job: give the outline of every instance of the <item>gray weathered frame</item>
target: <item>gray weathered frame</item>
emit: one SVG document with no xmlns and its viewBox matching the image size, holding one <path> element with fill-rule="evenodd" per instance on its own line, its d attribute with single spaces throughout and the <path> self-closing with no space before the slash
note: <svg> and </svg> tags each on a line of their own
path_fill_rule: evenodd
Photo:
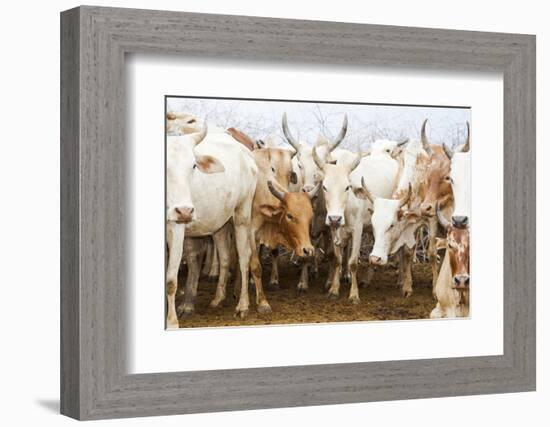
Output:
<svg viewBox="0 0 550 427">
<path fill-rule="evenodd" d="M 80 419 L 95 419 L 313 405 L 535 390 L 535 229 L 535 36 L 356 24 L 93 7 L 84 6 L 61 13 L 61 413 Z M 361 65 L 412 66 L 456 70 L 490 70 L 504 73 L 504 355 L 498 356 L 436 359 L 210 371 L 129 375 L 124 371 L 126 332 L 124 312 L 126 265 L 125 255 L 127 230 L 124 219 L 126 180 L 126 149 L 124 135 L 124 55 L 131 52 L 172 54 L 235 59 L 255 59 L 356 66 Z"/>
</svg>

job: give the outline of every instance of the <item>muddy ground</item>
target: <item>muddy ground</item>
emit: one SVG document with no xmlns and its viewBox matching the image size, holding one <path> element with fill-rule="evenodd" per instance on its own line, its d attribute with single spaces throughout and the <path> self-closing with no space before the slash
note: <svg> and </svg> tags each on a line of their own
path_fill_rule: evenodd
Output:
<svg viewBox="0 0 550 427">
<path fill-rule="evenodd" d="M 339 299 L 335 301 L 327 299 L 324 287 L 327 272 L 322 268 L 317 278 L 311 278 L 308 293 L 299 295 L 296 290 L 300 272 L 299 266 L 282 261 L 279 268 L 279 290 L 273 290 L 268 287 L 270 270 L 269 264 L 263 266 L 263 281 L 267 298 L 272 308 L 272 313 L 268 315 L 257 314 L 253 287 L 250 288 L 250 310 L 246 319 L 234 318 L 234 310 L 237 302 L 233 297 L 233 282 L 228 283 L 227 297 L 222 306 L 216 309 L 209 308 L 209 304 L 215 293 L 216 283 L 204 277 L 200 279 L 194 315 L 189 318 L 180 318 L 180 327 L 201 327 L 255 325 L 317 323 L 356 321 L 422 319 L 427 318 L 435 305 L 431 287 L 431 269 L 428 263 L 415 263 L 413 267 L 413 295 L 405 300 L 402 296 L 400 287 L 396 287 L 397 277 L 397 270 L 395 266 L 381 267 L 376 270 L 370 285 L 359 288 L 361 303 L 356 306 L 348 302 L 349 284 L 342 282 Z M 185 285 L 186 270 L 182 268 L 179 278 L 180 287 Z M 364 263 L 359 270 L 360 279 L 365 273 L 366 269 Z"/>
</svg>

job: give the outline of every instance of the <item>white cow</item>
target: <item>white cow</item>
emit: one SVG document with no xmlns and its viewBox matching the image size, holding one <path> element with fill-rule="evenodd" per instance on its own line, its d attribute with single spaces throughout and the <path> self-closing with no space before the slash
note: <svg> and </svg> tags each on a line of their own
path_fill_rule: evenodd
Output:
<svg viewBox="0 0 550 427">
<path fill-rule="evenodd" d="M 176 136 L 193 133 L 199 132 L 201 129 L 198 118 L 190 113 L 180 112 L 167 112 L 166 117 L 166 127 L 167 135 L 172 136 Z"/>
<path fill-rule="evenodd" d="M 380 154 L 363 157 L 357 154 L 355 160 L 351 163 L 343 158 L 337 162 L 329 162 L 317 155 L 316 146 L 313 150 L 313 158 L 322 175 L 322 188 L 324 195 L 326 213 L 325 224 L 330 227 L 333 240 L 333 257 L 329 277 L 327 282 L 329 298 L 338 298 L 340 285 L 340 275 L 342 267 L 343 250 L 351 239 L 351 251 L 348 261 L 348 266 L 351 277 L 351 285 L 349 299 L 352 303 L 359 303 L 357 276 L 358 259 L 360 250 L 363 226 L 370 223 L 370 202 L 364 197 L 361 182 L 367 181 L 377 196 L 387 197 L 392 194 L 395 184 L 399 167 L 397 161 L 386 154 Z"/>
<path fill-rule="evenodd" d="M 412 293 L 412 258 L 416 244 L 416 232 L 421 223 L 419 190 L 424 178 L 427 162 L 429 158 L 420 141 L 414 140 L 407 143 L 402 153 L 402 164 L 398 184 L 390 198 L 377 197 L 372 194 L 368 186 L 363 182 L 363 195 L 373 204 L 372 223 L 374 238 L 374 245 L 369 258 L 370 263 L 377 265 L 386 265 L 389 256 L 398 252 L 401 256 L 400 269 L 400 277 L 403 295 L 408 298 Z"/>
<path fill-rule="evenodd" d="M 460 146 L 454 152 L 444 144 L 443 147 L 447 156 L 451 161 L 451 168 L 450 172 L 451 182 L 454 200 L 454 208 L 452 216 L 452 224 L 458 227 L 463 227 L 468 225 L 468 219 L 470 215 L 471 182 L 470 175 L 471 165 L 470 167 L 471 159 L 470 149 L 471 141 L 470 125 L 467 121 L 467 138 L 466 143 Z"/>
<path fill-rule="evenodd" d="M 337 148 L 344 138 L 347 132 L 348 123 L 347 114 L 344 118 L 342 126 L 336 138 L 331 141 L 323 137 L 319 137 L 315 144 L 309 144 L 303 141 L 298 141 L 292 134 L 288 126 L 287 117 L 286 112 L 282 118 L 282 129 L 287 142 L 291 145 L 294 150 L 294 155 L 292 159 L 293 170 L 297 173 L 297 180 L 298 184 L 293 185 L 288 189 L 291 191 L 303 191 L 310 194 L 321 180 L 321 173 L 313 158 L 313 147 L 315 147 L 319 156 L 333 160 L 343 151 L 350 153 L 346 150 L 338 150 Z M 312 222 L 311 233 L 313 240 L 330 240 L 324 222 L 325 217 L 323 193 L 319 192 L 317 197 L 312 201 L 314 212 L 314 216 Z M 311 266 L 315 267 L 312 261 L 316 262 L 316 256 L 313 260 L 305 260 L 302 266 L 301 278 L 298 286 L 299 292 L 306 292 L 308 289 L 308 279 L 309 275 L 308 271 Z"/>
<path fill-rule="evenodd" d="M 200 133 L 178 136 L 168 136 L 167 141 L 167 236 L 169 255 L 167 273 L 167 299 L 168 303 L 167 328 L 178 328 L 178 322 L 175 305 L 175 296 L 177 288 L 177 276 L 182 254 L 184 236 L 196 237 L 212 235 L 232 218 L 235 230 L 235 237 L 241 275 L 241 290 L 247 290 L 248 274 L 251 251 L 250 226 L 251 208 L 257 177 L 258 169 L 249 151 L 235 140 L 222 129 L 213 129 L 207 132 L 206 124 Z M 194 309 L 196 289 L 186 289 L 183 310 L 184 314 L 191 314 Z M 242 292 L 236 310 L 240 313 L 240 307 L 248 306 L 248 292 Z M 218 286 L 216 300 L 225 295 L 225 290 Z"/>
</svg>

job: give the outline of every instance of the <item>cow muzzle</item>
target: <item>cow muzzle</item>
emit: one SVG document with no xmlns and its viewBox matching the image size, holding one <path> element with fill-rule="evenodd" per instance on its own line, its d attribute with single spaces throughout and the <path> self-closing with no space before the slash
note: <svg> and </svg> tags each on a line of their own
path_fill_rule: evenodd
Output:
<svg viewBox="0 0 550 427">
<path fill-rule="evenodd" d="M 175 222 L 179 224 L 186 224 L 192 221 L 194 212 L 194 207 L 177 207 L 175 208 L 174 209 L 175 217 Z"/>
<path fill-rule="evenodd" d="M 385 265 L 387 261 L 387 260 L 381 257 L 373 255 L 372 254 L 369 258 L 369 262 L 374 265 Z"/>
<path fill-rule="evenodd" d="M 435 208 L 435 203 L 422 203 L 421 206 L 421 214 L 425 216 L 434 216 L 436 211 Z"/>
<path fill-rule="evenodd" d="M 467 227 L 468 223 L 468 217 L 466 216 L 452 216 L 452 225 L 457 228 L 463 228 Z"/>
<path fill-rule="evenodd" d="M 461 274 L 453 277 L 453 289 L 460 290 L 464 290 L 469 289 L 469 284 L 470 278 L 468 274 Z"/>
<path fill-rule="evenodd" d="M 327 225 L 331 227 L 337 227 L 343 225 L 343 216 L 341 215 L 327 215 L 326 222 Z"/>
</svg>

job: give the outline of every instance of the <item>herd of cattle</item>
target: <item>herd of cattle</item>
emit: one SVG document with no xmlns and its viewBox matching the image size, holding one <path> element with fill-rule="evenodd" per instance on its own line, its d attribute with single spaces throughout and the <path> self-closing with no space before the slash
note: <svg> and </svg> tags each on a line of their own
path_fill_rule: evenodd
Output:
<svg viewBox="0 0 550 427">
<path fill-rule="evenodd" d="M 420 226 L 426 226 L 429 238 L 428 250 L 435 301 L 430 317 L 467 317 L 469 313 L 470 127 L 467 122 L 467 139 L 454 150 L 445 145 L 430 144 L 426 134 L 426 119 L 422 125 L 420 136 L 403 141 L 377 140 L 366 153 L 355 153 L 338 147 L 345 138 L 348 127 L 347 115 L 338 136 L 332 140 L 320 137 L 315 143 L 297 140 L 288 126 L 286 114 L 282 116 L 282 130 L 289 146 L 276 147 L 268 141 L 252 139 L 239 130 L 209 127 L 189 113 L 169 112 L 166 117 L 167 139 L 166 203 L 167 207 L 167 244 L 168 254 L 166 284 L 167 306 L 167 328 L 179 328 L 178 317 L 192 315 L 201 271 L 213 271 L 219 280 L 210 307 L 218 307 L 226 297 L 226 289 L 233 266 L 235 278 L 236 315 L 244 319 L 249 309 L 249 277 L 253 280 L 256 298 L 256 310 L 263 315 L 272 311 L 263 289 L 260 250 L 262 246 L 270 248 L 272 266 L 270 284 L 278 283 L 277 250 L 281 245 L 301 259 L 301 272 L 297 287 L 298 292 L 307 292 L 309 269 L 315 268 L 319 252 L 325 253 L 329 270 L 325 287 L 329 298 L 338 299 L 342 276 L 350 280 L 349 303 L 360 304 L 357 271 L 363 233 L 371 232 L 374 243 L 367 268 L 367 282 L 372 277 L 373 265 L 383 266 L 394 253 L 399 261 L 399 281 L 405 298 L 412 294 L 412 266 Z M 184 301 L 176 308 L 179 270 L 184 255 L 188 270 L 185 288 L 179 287 Z M 206 257 L 197 255 L 204 252 L 204 245 L 208 245 Z M 445 250 L 442 262 L 438 253 Z"/>
</svg>

